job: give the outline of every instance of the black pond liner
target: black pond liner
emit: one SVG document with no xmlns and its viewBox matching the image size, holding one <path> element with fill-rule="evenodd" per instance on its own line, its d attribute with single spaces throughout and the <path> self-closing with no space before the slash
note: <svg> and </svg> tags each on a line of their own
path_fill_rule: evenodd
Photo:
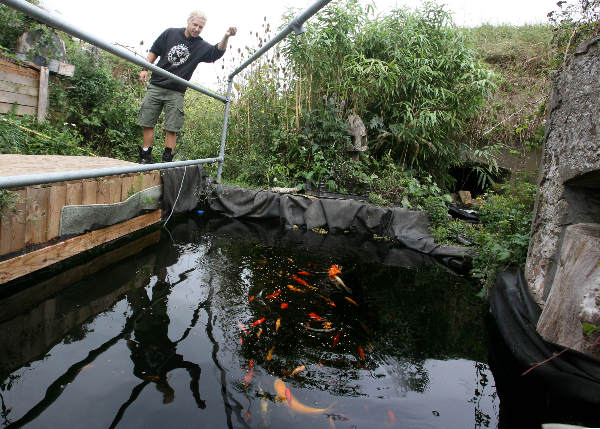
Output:
<svg viewBox="0 0 600 429">
<path fill-rule="evenodd" d="M 495 378 L 497 391 L 501 399 L 500 428 L 539 427 L 540 423 L 556 422 L 598 426 L 600 422 L 600 361 L 570 348 L 557 357 L 537 367 L 525 375 L 521 375 L 538 362 L 542 362 L 563 351 L 565 347 L 545 341 L 535 330 L 541 310 L 531 296 L 521 268 L 509 268 L 499 273 L 495 284 L 489 294 L 490 313 L 494 323 L 490 323 L 490 355 L 489 364 Z"/>
</svg>

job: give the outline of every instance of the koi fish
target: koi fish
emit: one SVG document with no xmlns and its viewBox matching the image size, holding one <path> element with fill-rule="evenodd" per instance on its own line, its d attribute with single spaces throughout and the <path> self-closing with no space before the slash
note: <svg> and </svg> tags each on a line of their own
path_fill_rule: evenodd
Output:
<svg viewBox="0 0 600 429">
<path fill-rule="evenodd" d="M 344 296 L 345 299 L 352 304 L 357 307 L 359 307 L 359 304 L 355 301 L 349 297 L 348 296 Z"/>
<path fill-rule="evenodd" d="M 239 338 L 240 345 L 243 345 L 243 339 L 244 338 L 240 337 Z"/>
<path fill-rule="evenodd" d="M 263 318 L 259 319 L 252 323 L 251 327 L 257 326 L 258 325 L 264 322 L 265 320 L 264 316 Z"/>
<path fill-rule="evenodd" d="M 281 318 L 278 318 L 276 321 L 275 326 L 276 332 L 277 332 L 280 326 L 281 322 Z"/>
<path fill-rule="evenodd" d="M 335 347 L 338 343 L 340 339 L 340 334 L 338 333 L 334 336 L 333 341 L 333 347 Z"/>
<path fill-rule="evenodd" d="M 373 334 L 372 333 L 370 329 L 364 324 L 365 323 L 359 320 L 359 322 L 364 331 L 369 335 Z"/>
<path fill-rule="evenodd" d="M 244 387 L 247 387 L 249 383 L 253 376 L 253 369 L 251 369 L 244 378 Z"/>
<path fill-rule="evenodd" d="M 345 289 L 348 293 L 352 294 L 352 290 L 345 285 L 341 278 L 336 275 L 329 276 L 330 280 L 330 281 L 334 282 L 337 286 L 340 286 Z"/>
<path fill-rule="evenodd" d="M 294 369 L 291 373 L 292 376 L 295 375 L 305 369 L 305 367 L 306 366 L 302 365 Z"/>
<path fill-rule="evenodd" d="M 330 277 L 341 273 L 341 267 L 338 265 L 333 265 L 329 268 L 328 273 L 328 274 Z"/>
<path fill-rule="evenodd" d="M 288 257 L 287 260 L 291 262 L 295 262 L 294 261 L 293 259 Z"/>
<path fill-rule="evenodd" d="M 252 302 L 255 298 L 254 294 L 253 296 L 249 297 L 248 302 Z"/>
<path fill-rule="evenodd" d="M 249 369 L 253 369 L 254 362 L 253 359 L 250 359 L 249 364 Z"/>
<path fill-rule="evenodd" d="M 148 376 L 144 376 L 144 378 L 150 381 L 152 381 L 156 382 L 160 381 L 160 377 L 159 376 L 155 376 L 149 375 Z"/>
<path fill-rule="evenodd" d="M 289 304 L 288 306 L 288 303 L 281 303 L 281 309 L 285 309 L 288 308 Z"/>
<path fill-rule="evenodd" d="M 272 358 L 272 354 L 275 348 L 275 346 L 273 346 L 268 352 L 266 358 L 267 361 L 270 361 Z"/>
<path fill-rule="evenodd" d="M 290 390 L 286 386 L 284 382 L 277 377 L 274 382 L 274 387 L 276 394 L 280 399 L 285 401 L 286 405 L 292 410 L 299 413 L 308 414 L 316 414 L 323 413 L 327 411 L 327 409 L 314 408 L 303 404 L 297 400 L 293 397 Z"/>
<path fill-rule="evenodd" d="M 291 290 L 295 292 L 305 293 L 306 291 L 302 289 L 297 288 L 292 285 L 288 285 L 287 287 Z"/>
<path fill-rule="evenodd" d="M 279 289 L 278 289 L 271 294 L 266 296 L 267 299 L 273 299 L 277 297 L 281 294 L 281 290 Z"/>
<path fill-rule="evenodd" d="M 322 318 L 315 313 L 311 313 L 313 312 L 309 313 L 308 316 L 314 320 L 319 321 L 319 322 L 323 320 Z"/>
<path fill-rule="evenodd" d="M 249 420 L 250 422 L 251 416 L 250 414 L 249 411 L 246 410 L 245 412 L 245 416 L 248 422 Z"/>
<path fill-rule="evenodd" d="M 299 277 L 293 274 L 292 279 L 295 281 L 300 284 L 304 286 L 308 286 L 308 283 L 306 281 Z"/>
<path fill-rule="evenodd" d="M 358 344 L 358 351 L 361 359 L 364 360 L 365 360 L 365 354 L 363 349 L 360 344 L 359 346 Z"/>
<path fill-rule="evenodd" d="M 396 420 L 396 418 L 394 414 L 391 410 L 388 410 L 388 416 L 392 424 L 395 424 Z"/>
<path fill-rule="evenodd" d="M 258 260 L 257 263 L 262 264 L 266 264 L 267 262 L 267 260 L 263 260 L 265 259 L 261 260 Z"/>
<path fill-rule="evenodd" d="M 303 275 L 313 275 L 312 273 L 304 271 L 299 271 L 298 274 Z"/>
<path fill-rule="evenodd" d="M 329 298 L 322 295 L 317 295 L 321 298 L 327 302 L 330 306 L 335 307 L 336 307 L 335 303 Z"/>
<path fill-rule="evenodd" d="M 262 328 L 259 328 L 258 332 L 257 330 L 257 338 L 259 338 L 259 340 L 262 334 L 262 330 L 263 332 Z"/>
<path fill-rule="evenodd" d="M 328 321 L 323 323 L 323 328 L 326 330 L 331 330 L 332 324 L 332 323 Z"/>
<path fill-rule="evenodd" d="M 238 321 L 237 325 L 244 333 L 245 334 L 247 335 L 248 333 L 246 326 L 239 322 Z"/>
</svg>

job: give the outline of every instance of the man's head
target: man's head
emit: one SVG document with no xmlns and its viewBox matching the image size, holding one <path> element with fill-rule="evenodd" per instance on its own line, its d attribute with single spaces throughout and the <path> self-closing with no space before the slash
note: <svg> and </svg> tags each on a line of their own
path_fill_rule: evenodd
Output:
<svg viewBox="0 0 600 429">
<path fill-rule="evenodd" d="M 186 37 L 197 37 L 202 31 L 206 23 L 207 17 L 202 11 L 196 10 L 191 12 L 188 18 L 187 22 L 187 26 L 185 32 Z"/>
</svg>

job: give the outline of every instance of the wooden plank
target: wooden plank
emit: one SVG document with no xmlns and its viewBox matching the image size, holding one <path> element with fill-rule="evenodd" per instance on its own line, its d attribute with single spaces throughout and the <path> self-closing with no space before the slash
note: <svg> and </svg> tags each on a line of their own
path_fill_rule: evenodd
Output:
<svg viewBox="0 0 600 429">
<path fill-rule="evenodd" d="M 67 187 L 64 183 L 54 184 L 50 189 L 48 215 L 47 238 L 48 241 L 52 240 L 60 235 L 60 230 L 61 210 L 64 205 L 66 205 Z"/>
<path fill-rule="evenodd" d="M 35 115 L 38 109 L 34 106 L 23 106 L 17 104 L 16 113 L 18 115 Z M 0 114 L 8 113 L 13 111 L 14 104 L 0 102 Z"/>
<path fill-rule="evenodd" d="M 33 308 L 64 289 L 112 264 L 116 263 L 130 256 L 138 254 L 146 248 L 160 242 L 160 231 L 157 230 L 100 255 L 85 263 L 68 269 L 48 279 L 17 292 L 3 299 L 0 308 L 0 320 L 10 320 L 25 311 Z"/>
<path fill-rule="evenodd" d="M 152 212 L 112 226 L 91 232 L 72 238 L 60 243 L 1 262 L 0 263 L 0 283 L 4 283 L 23 276 L 32 272 L 48 266 L 100 245 L 111 241 L 128 234 L 159 222 L 161 218 L 161 211 L 157 210 Z"/>
<path fill-rule="evenodd" d="M 82 202 L 81 204 L 85 205 L 92 204 L 96 204 L 97 192 L 97 182 L 94 178 L 90 180 L 83 180 L 83 189 Z"/>
<path fill-rule="evenodd" d="M 15 193 L 15 205 L 7 209 L 2 214 L 0 226 L 0 255 L 5 255 L 25 248 L 25 231 L 26 209 L 26 189 L 10 190 Z"/>
<path fill-rule="evenodd" d="M 116 203 L 121 202 L 121 198 L 122 178 L 119 176 L 111 176 L 109 179 L 109 203 Z"/>
<path fill-rule="evenodd" d="M 66 205 L 82 205 L 83 189 L 83 182 L 69 182 L 66 184 L 67 188 L 67 192 Z"/>
<path fill-rule="evenodd" d="M 27 187 L 26 200 L 27 209 L 26 210 L 27 215 L 25 227 L 25 246 L 42 243 L 47 242 L 47 221 L 48 215 L 49 191 L 50 187 L 33 186 Z"/>
<path fill-rule="evenodd" d="M 97 187 L 96 204 L 106 204 L 111 203 L 110 198 L 110 186 L 109 181 L 105 178 L 98 180 Z"/>
<path fill-rule="evenodd" d="M 12 73 L 8 71 L 0 69 L 0 81 L 5 81 L 34 87 L 38 87 L 38 79 L 24 76 L 19 74 Z"/>
<path fill-rule="evenodd" d="M 134 189 L 134 177 L 131 175 L 126 175 L 122 176 L 122 182 L 121 201 L 125 201 L 126 200 L 135 193 Z"/>
<path fill-rule="evenodd" d="M 39 88 L 20 84 L 4 81 L 0 81 L 0 91 L 4 91 L 33 96 L 37 98 L 38 94 Z"/>
<path fill-rule="evenodd" d="M 49 101 L 48 81 L 49 75 L 49 71 L 47 67 L 40 67 L 39 88 L 39 93 L 37 103 L 37 122 L 40 123 L 44 121 L 47 113 Z"/>
<path fill-rule="evenodd" d="M 33 106 L 37 107 L 37 97 L 5 91 L 0 91 L 0 102 L 10 104 L 16 103 L 23 106 Z"/>
</svg>

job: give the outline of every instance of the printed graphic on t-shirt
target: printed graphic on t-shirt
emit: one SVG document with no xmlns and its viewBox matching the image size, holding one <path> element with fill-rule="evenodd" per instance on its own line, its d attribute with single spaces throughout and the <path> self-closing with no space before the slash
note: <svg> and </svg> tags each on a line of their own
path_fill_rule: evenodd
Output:
<svg viewBox="0 0 600 429">
<path fill-rule="evenodd" d="M 173 65 L 178 66 L 183 64 L 189 59 L 190 53 L 188 47 L 184 44 L 180 44 L 171 48 L 167 56 L 168 61 Z"/>
</svg>

